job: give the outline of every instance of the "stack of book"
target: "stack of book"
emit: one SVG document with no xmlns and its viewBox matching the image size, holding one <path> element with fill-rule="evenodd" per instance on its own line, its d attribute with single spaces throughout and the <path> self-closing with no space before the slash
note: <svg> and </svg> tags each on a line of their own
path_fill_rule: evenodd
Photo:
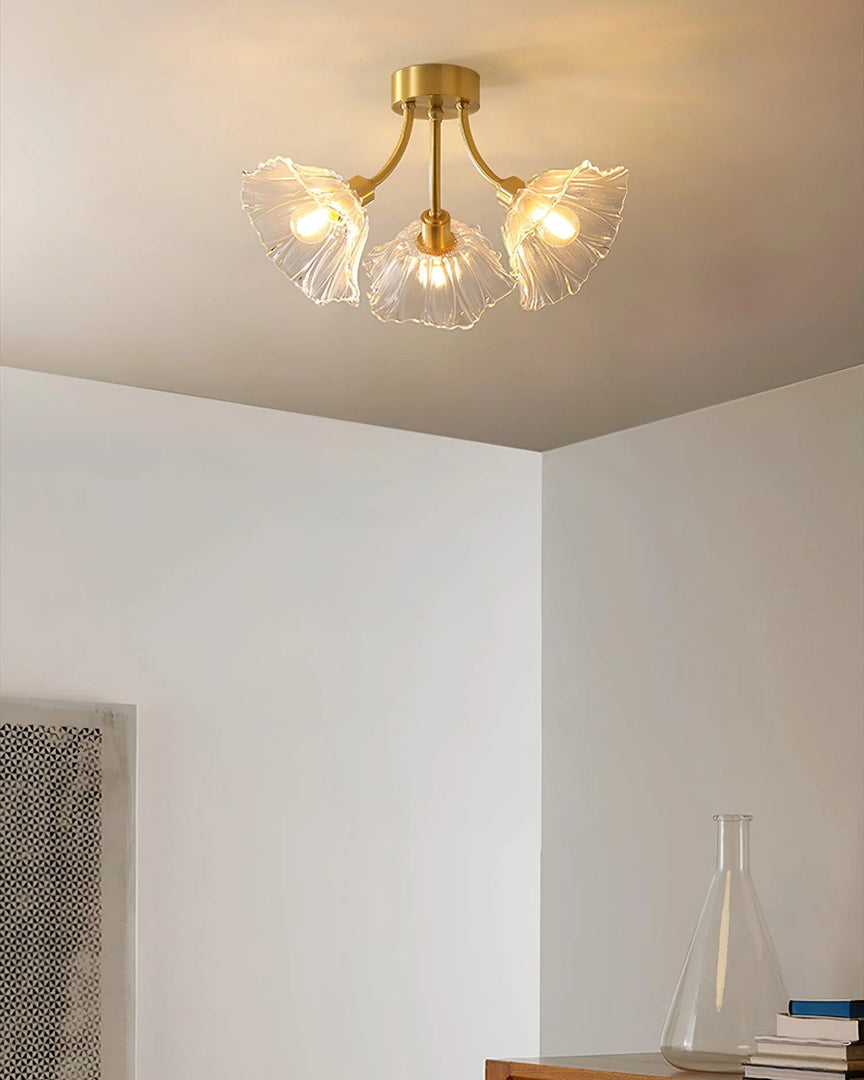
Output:
<svg viewBox="0 0 864 1080">
<path fill-rule="evenodd" d="M 791 1000 L 787 1014 L 778 1014 L 775 1034 L 756 1036 L 757 1052 L 745 1062 L 744 1077 L 753 1080 L 843 1080 L 855 1077 L 864 1077 L 864 1000 Z"/>
</svg>

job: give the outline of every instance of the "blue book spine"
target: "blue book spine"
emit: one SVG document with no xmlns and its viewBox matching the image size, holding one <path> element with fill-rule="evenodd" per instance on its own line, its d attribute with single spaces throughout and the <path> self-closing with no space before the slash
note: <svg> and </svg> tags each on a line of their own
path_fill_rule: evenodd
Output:
<svg viewBox="0 0 864 1080">
<path fill-rule="evenodd" d="M 860 999 L 826 1000 L 801 1000 L 795 999 L 789 1001 L 788 1011 L 791 1016 L 812 1016 L 857 1019 L 864 1019 L 864 1000 Z"/>
</svg>

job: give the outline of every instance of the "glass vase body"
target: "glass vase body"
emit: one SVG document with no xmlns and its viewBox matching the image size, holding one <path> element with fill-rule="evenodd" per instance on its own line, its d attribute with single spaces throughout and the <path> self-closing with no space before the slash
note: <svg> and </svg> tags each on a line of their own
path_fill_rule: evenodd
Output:
<svg viewBox="0 0 864 1080">
<path fill-rule="evenodd" d="M 774 1032 L 777 1013 L 786 1010 L 787 994 L 773 942 L 750 874 L 749 855 L 750 815 L 716 815 L 716 868 L 703 909 L 686 955 L 661 1037 L 661 1052 L 669 1063 L 681 1069 L 712 1072 L 742 1072 L 745 1059 L 756 1051 L 755 1036 Z"/>
</svg>

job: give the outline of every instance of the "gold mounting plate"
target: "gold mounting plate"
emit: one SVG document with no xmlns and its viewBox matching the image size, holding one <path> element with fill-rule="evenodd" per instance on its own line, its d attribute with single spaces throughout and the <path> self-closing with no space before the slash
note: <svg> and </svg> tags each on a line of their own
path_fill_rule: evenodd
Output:
<svg viewBox="0 0 864 1080">
<path fill-rule="evenodd" d="M 429 63 L 406 67 L 398 70 L 391 75 L 391 99 L 393 111 L 401 115 L 404 102 L 416 101 L 418 117 L 420 108 L 428 108 L 433 97 L 443 104 L 445 120 L 458 117 L 457 102 L 463 100 L 468 102 L 467 113 L 475 113 L 480 108 L 480 76 L 474 69 L 451 64 Z"/>
</svg>

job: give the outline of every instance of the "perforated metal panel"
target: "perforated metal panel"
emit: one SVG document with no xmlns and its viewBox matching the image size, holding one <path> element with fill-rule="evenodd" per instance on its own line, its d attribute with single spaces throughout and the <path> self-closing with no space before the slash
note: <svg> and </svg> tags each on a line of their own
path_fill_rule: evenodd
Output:
<svg viewBox="0 0 864 1080">
<path fill-rule="evenodd" d="M 88 726 L 67 721 L 86 718 L 78 706 L 75 715 L 33 703 L 13 703 L 14 720 L 7 723 L 11 705 L 5 702 L 0 730 L 0 1077 L 4 1080 L 122 1080 L 132 1074 L 131 1031 L 131 922 L 128 918 L 131 850 L 130 790 L 126 732 L 111 710 L 99 709 Z M 34 719 L 54 722 L 23 723 L 21 709 L 36 710 Z M 117 1002 L 118 990 L 130 1000 Z"/>
</svg>

